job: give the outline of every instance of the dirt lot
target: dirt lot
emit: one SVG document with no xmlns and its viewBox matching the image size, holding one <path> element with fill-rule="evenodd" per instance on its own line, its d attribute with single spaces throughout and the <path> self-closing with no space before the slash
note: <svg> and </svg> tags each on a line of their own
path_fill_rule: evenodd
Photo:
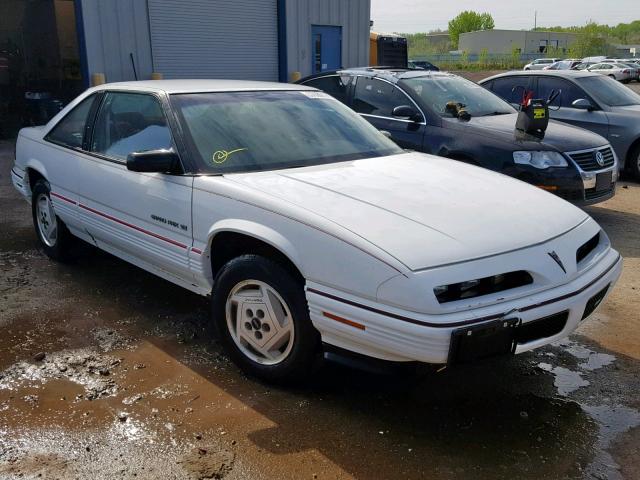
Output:
<svg viewBox="0 0 640 480">
<path fill-rule="evenodd" d="M 512 359 L 434 373 L 379 374 L 328 363 L 307 386 L 283 389 L 266 386 L 244 377 L 206 336 L 207 301 L 88 246 L 68 265 L 52 263 L 37 249 L 29 208 L 9 184 L 12 144 L 0 144 L 0 450 L 0 478 L 94 479 L 131 478 L 323 479 L 328 478 L 531 479 L 640 478 L 640 185 L 624 183 L 613 200 L 589 210 L 625 257 L 624 276 L 604 306 L 569 341 Z"/>
</svg>

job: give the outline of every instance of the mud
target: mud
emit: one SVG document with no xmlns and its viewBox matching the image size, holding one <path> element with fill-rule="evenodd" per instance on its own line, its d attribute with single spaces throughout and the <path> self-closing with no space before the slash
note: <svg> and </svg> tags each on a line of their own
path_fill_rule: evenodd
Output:
<svg viewBox="0 0 640 480">
<path fill-rule="evenodd" d="M 611 202 L 589 209 L 625 256 L 625 270 L 619 285 L 601 309 L 572 337 L 556 345 L 509 359 L 435 372 L 400 369 L 390 374 L 372 373 L 329 361 L 307 384 L 293 388 L 274 388 L 245 377 L 228 361 L 209 331 L 208 301 L 87 246 L 81 246 L 71 264 L 54 264 L 38 251 L 30 222 L 30 209 L 9 186 L 10 144 L 0 144 L 0 479 L 34 478 L 85 479 L 139 478 L 196 479 L 340 478 L 521 479 L 640 478 L 640 397 L 640 307 L 637 290 L 640 286 L 640 185 L 629 183 Z"/>
</svg>

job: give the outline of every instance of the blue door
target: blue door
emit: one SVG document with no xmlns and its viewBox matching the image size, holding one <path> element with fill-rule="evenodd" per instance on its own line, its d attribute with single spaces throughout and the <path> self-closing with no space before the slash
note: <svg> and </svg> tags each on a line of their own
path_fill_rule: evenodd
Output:
<svg viewBox="0 0 640 480">
<path fill-rule="evenodd" d="M 342 26 L 324 26 L 312 25 L 311 68 L 313 74 L 328 70 L 338 69 L 342 67 L 341 54 L 341 40 Z"/>
</svg>

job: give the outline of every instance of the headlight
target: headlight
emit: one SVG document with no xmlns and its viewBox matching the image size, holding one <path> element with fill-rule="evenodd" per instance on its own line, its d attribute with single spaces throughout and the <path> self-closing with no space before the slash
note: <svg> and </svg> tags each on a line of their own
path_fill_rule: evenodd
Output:
<svg viewBox="0 0 640 480">
<path fill-rule="evenodd" d="M 545 169 L 551 167 L 566 167 L 569 165 L 561 153 L 549 151 L 514 151 L 513 156 L 514 162 L 518 164 L 530 165 L 539 169 Z"/>
</svg>

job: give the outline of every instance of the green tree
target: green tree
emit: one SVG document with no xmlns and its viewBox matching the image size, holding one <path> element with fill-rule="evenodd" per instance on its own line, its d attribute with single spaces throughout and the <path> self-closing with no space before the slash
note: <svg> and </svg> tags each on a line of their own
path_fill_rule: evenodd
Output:
<svg viewBox="0 0 640 480">
<path fill-rule="evenodd" d="M 459 34 L 479 30 L 488 30 L 493 29 L 495 25 L 492 16 L 488 13 L 479 13 L 472 11 L 464 11 L 448 22 L 448 27 L 449 35 L 454 48 L 458 48 Z"/>
</svg>

